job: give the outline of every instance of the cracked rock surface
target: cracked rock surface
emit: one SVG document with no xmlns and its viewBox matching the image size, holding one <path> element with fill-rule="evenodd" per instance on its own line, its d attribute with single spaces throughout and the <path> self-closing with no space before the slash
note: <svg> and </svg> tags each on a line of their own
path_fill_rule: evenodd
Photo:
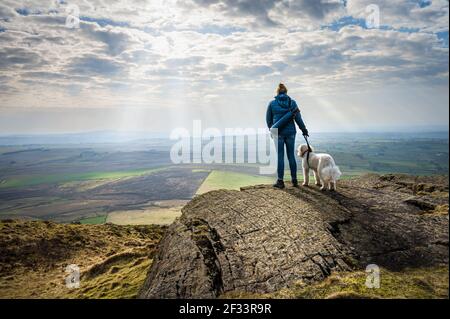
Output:
<svg viewBox="0 0 450 319">
<path fill-rule="evenodd" d="M 338 182 L 338 192 L 322 192 L 315 186 L 279 190 L 267 185 L 254 186 L 243 188 L 239 191 L 223 190 L 209 192 L 195 198 L 183 208 L 183 215 L 171 225 L 160 243 L 158 251 L 140 294 L 140 298 L 215 298 L 226 292 L 239 291 L 266 293 L 288 287 L 299 281 L 307 283 L 323 280 L 332 272 L 364 268 L 371 263 L 393 270 L 400 270 L 406 267 L 417 267 L 448 264 L 448 177 L 418 177 L 403 175 L 367 175 L 360 178 Z"/>
</svg>

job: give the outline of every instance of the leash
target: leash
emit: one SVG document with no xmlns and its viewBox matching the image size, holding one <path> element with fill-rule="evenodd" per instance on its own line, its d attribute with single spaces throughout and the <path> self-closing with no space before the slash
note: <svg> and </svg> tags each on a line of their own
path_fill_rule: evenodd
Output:
<svg viewBox="0 0 450 319">
<path fill-rule="evenodd" d="M 312 150 L 310 146 L 309 142 L 306 135 L 303 135 L 304 138 L 307 144 L 308 149 L 307 154 L 307 164 L 308 168 L 310 168 L 309 161 L 309 156 L 311 151 L 312 153 Z"/>
</svg>

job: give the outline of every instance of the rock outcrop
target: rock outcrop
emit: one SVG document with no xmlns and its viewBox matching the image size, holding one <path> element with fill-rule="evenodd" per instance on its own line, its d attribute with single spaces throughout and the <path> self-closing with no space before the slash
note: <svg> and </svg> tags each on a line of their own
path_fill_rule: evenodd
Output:
<svg viewBox="0 0 450 319">
<path fill-rule="evenodd" d="M 362 269 L 373 263 L 391 270 L 406 268 L 448 264 L 448 177 L 417 177 L 402 175 L 368 175 L 355 179 L 339 182 L 338 192 L 322 192 L 315 186 L 278 190 L 266 185 L 247 187 L 237 191 L 222 190 L 210 192 L 197 197 L 184 207 L 182 216 L 171 225 L 159 245 L 158 251 L 140 294 L 140 298 L 214 298 L 231 291 L 266 293 L 289 287 L 296 282 L 302 281 L 306 284 L 322 280 L 335 271 Z"/>
</svg>

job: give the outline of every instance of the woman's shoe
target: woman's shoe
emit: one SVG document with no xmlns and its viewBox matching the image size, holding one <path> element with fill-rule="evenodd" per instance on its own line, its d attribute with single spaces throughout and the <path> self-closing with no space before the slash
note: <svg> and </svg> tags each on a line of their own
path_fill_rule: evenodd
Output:
<svg viewBox="0 0 450 319">
<path fill-rule="evenodd" d="M 277 181 L 273 186 L 273 187 L 281 189 L 284 189 L 285 187 L 284 181 L 282 180 L 277 180 Z"/>
</svg>

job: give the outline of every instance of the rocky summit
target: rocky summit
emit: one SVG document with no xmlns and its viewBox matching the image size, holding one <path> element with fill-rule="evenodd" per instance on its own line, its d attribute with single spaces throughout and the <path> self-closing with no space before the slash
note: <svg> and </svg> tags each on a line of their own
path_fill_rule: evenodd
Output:
<svg viewBox="0 0 450 319">
<path fill-rule="evenodd" d="M 299 282 L 307 285 L 322 281 L 332 273 L 345 271 L 364 270 L 368 264 L 375 264 L 388 270 L 397 271 L 407 268 L 448 265 L 448 178 L 441 176 L 421 177 L 402 175 L 366 175 L 358 178 L 338 182 L 338 192 L 322 192 L 315 186 L 279 190 L 267 185 L 247 187 L 237 191 L 225 190 L 213 191 L 197 197 L 184 207 L 182 216 L 170 226 L 160 243 L 155 258 L 138 297 L 145 298 L 215 298 L 230 292 L 268 293 L 289 287 Z"/>
</svg>

